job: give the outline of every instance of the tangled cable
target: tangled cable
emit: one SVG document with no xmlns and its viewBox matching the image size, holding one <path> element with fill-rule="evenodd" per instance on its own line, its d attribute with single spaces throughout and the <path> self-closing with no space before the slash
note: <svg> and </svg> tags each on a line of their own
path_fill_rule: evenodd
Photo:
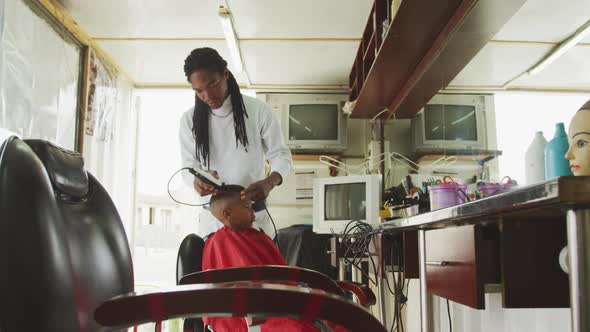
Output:
<svg viewBox="0 0 590 332">
<path fill-rule="evenodd" d="M 350 265 L 356 267 L 370 283 L 377 286 L 380 278 L 376 276 L 374 279 L 362 267 L 363 260 L 367 260 L 372 267 L 372 271 L 377 271 L 377 266 L 375 261 L 369 250 L 369 246 L 373 236 L 382 231 L 366 223 L 356 220 L 352 220 L 346 226 L 342 234 L 339 238 L 340 245 L 345 248 L 343 258 L 346 265 Z M 397 332 L 404 332 L 404 328 L 402 316 L 402 311 L 407 301 L 407 293 L 409 286 L 409 280 L 406 280 L 404 272 L 392 272 L 393 286 L 390 282 L 387 273 L 384 281 L 388 290 L 394 298 L 394 306 L 393 319 L 390 331 Z M 389 265 L 394 266 L 396 260 L 401 263 L 403 254 L 403 249 L 400 241 L 393 241 L 390 251 L 390 260 Z M 382 266 L 386 263 L 382 261 Z"/>
<path fill-rule="evenodd" d="M 339 240 L 340 243 L 345 249 L 343 256 L 344 261 L 346 265 L 351 265 L 355 267 L 366 277 L 368 281 L 376 286 L 378 285 L 378 281 L 370 277 L 369 273 L 365 272 L 361 265 L 363 259 L 367 258 L 375 271 L 376 269 L 376 265 L 372 256 L 369 252 L 369 246 L 372 236 L 380 232 L 378 230 L 374 230 L 372 226 L 364 222 L 356 220 L 351 220 L 346 226 Z"/>
</svg>

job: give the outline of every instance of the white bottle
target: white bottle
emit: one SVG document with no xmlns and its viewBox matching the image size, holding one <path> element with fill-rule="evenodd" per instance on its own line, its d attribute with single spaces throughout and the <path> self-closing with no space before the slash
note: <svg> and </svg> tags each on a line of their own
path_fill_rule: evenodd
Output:
<svg viewBox="0 0 590 332">
<path fill-rule="evenodd" d="M 545 180 L 545 149 L 547 142 L 543 135 L 543 132 L 537 131 L 533 140 L 529 146 L 526 151 L 525 158 L 525 175 L 527 184 L 531 184 L 539 182 Z"/>
</svg>

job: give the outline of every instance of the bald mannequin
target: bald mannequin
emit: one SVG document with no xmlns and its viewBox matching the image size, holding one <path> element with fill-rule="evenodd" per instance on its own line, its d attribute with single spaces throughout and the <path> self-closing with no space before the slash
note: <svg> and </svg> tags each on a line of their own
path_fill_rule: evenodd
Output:
<svg viewBox="0 0 590 332">
<path fill-rule="evenodd" d="M 574 116 L 571 121 L 568 131 L 569 148 L 565 156 L 565 157 L 570 163 L 570 168 L 575 176 L 590 176 L 590 101 L 587 101 Z"/>
</svg>

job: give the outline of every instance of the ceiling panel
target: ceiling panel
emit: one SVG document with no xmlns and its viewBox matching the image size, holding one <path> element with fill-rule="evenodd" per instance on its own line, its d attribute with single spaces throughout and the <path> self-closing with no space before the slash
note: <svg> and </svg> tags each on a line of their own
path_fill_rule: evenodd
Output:
<svg viewBox="0 0 590 332">
<path fill-rule="evenodd" d="M 260 0 L 252 1 L 232 0 L 227 2 L 233 15 L 238 38 L 360 38 L 368 19 L 373 0 L 302 0 L 294 1 Z"/>
<path fill-rule="evenodd" d="M 452 86 L 501 86 L 532 66 L 543 57 L 543 55 L 550 51 L 552 47 L 551 45 L 537 44 L 494 43 L 488 43 L 478 54 L 459 74 L 450 84 Z"/>
<path fill-rule="evenodd" d="M 194 48 L 203 47 L 211 47 L 216 49 L 222 57 L 229 61 L 229 52 L 224 41 L 197 42 L 191 41 L 142 41 L 124 42 L 102 41 L 98 43 L 131 77 L 138 84 L 146 83 L 159 84 L 186 84 L 186 80 L 183 72 L 184 60 Z M 241 81 L 237 78 L 239 83 L 245 83 Z"/>
<path fill-rule="evenodd" d="M 541 72 L 534 76 L 526 75 L 514 82 L 515 86 L 546 88 L 550 87 L 558 89 L 590 89 L 590 46 L 577 46 L 566 53 L 548 66 Z"/>
<path fill-rule="evenodd" d="M 345 85 L 358 47 L 358 41 L 311 41 L 247 40 L 262 38 L 286 39 L 293 38 L 304 39 L 309 38 L 320 39 L 359 38 L 364 28 L 373 0 L 312 0 L 290 1 L 265 0 L 249 1 L 227 0 L 233 13 L 238 37 L 243 39 L 240 44 L 251 84 L 304 85 Z M 119 0 L 86 1 L 74 0 L 60 0 L 85 30 L 94 38 L 196 38 L 224 38 L 217 17 L 217 8 L 224 0 L 147 0 L 141 1 Z M 99 39 L 99 43 L 120 66 L 139 84 L 185 84 L 182 63 L 189 51 L 197 47 L 210 46 L 219 50 L 223 57 L 230 60 L 224 40 L 166 41 L 112 41 Z M 529 0 L 494 38 L 500 40 L 558 42 L 567 37 L 590 18 L 590 0 L 568 0 L 567 5 L 551 0 Z M 529 43 L 506 43 L 490 42 L 453 81 L 450 85 L 473 86 L 500 86 L 531 67 L 551 49 L 552 45 Z M 587 47 L 579 46 L 536 78 L 523 78 L 514 83 L 532 86 L 558 84 L 564 86 L 587 86 Z M 248 82 L 245 76 L 237 74 L 240 84 Z M 584 41 L 590 43 L 590 36 Z"/>
<path fill-rule="evenodd" d="M 302 84 L 311 85 L 315 84 L 326 85 L 347 85 L 350 72 L 358 46 L 358 42 L 266 42 L 242 41 L 241 47 L 248 72 L 252 84 L 291 84 L 295 85 Z"/>
<path fill-rule="evenodd" d="M 224 38 L 220 23 L 217 18 L 217 9 L 222 0 L 146 0 L 142 1 L 120 0 L 82 1 L 76 0 L 59 0 L 69 12 L 92 37 L 99 38 Z M 227 1 L 233 15 L 238 38 L 360 38 L 372 4 L 373 0 L 323 0 L 279 1 L 273 0 L 239 1 Z"/>
<path fill-rule="evenodd" d="M 471 87 L 500 87 L 531 68 L 552 50 L 552 46 L 543 44 L 521 44 L 492 42 L 485 46 L 482 50 L 461 72 L 451 83 L 450 86 Z M 590 46 L 576 46 L 548 66 L 540 73 L 534 76 L 526 74 L 511 83 L 510 87 L 523 87 L 561 89 L 590 89 Z"/>
<path fill-rule="evenodd" d="M 224 38 L 220 23 L 217 18 L 217 9 L 220 2 L 216 0 L 144 0 L 140 1 L 130 0 L 104 0 L 96 1 L 60 0 L 66 9 L 83 28 L 86 32 L 95 38 Z"/>
<path fill-rule="evenodd" d="M 509 22 L 504 26 L 494 39 L 503 40 L 540 41 L 557 43 L 565 39 L 590 19 L 590 0 L 569 0 L 565 1 L 545 0 L 528 0 Z M 586 42 L 590 42 L 589 37 Z"/>
</svg>

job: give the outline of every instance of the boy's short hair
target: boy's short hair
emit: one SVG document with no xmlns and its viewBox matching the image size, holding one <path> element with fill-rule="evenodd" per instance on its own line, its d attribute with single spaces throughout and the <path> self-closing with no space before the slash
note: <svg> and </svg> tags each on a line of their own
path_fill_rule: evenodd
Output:
<svg viewBox="0 0 590 332">
<path fill-rule="evenodd" d="M 588 100 L 578 111 L 586 110 L 590 110 L 590 100 Z"/>
<path fill-rule="evenodd" d="M 210 203 L 209 203 L 212 210 L 214 210 L 216 206 L 221 202 L 227 200 L 236 199 L 240 199 L 240 194 L 244 189 L 244 187 L 237 185 L 225 185 L 222 190 L 215 194 L 211 196 Z"/>
</svg>

